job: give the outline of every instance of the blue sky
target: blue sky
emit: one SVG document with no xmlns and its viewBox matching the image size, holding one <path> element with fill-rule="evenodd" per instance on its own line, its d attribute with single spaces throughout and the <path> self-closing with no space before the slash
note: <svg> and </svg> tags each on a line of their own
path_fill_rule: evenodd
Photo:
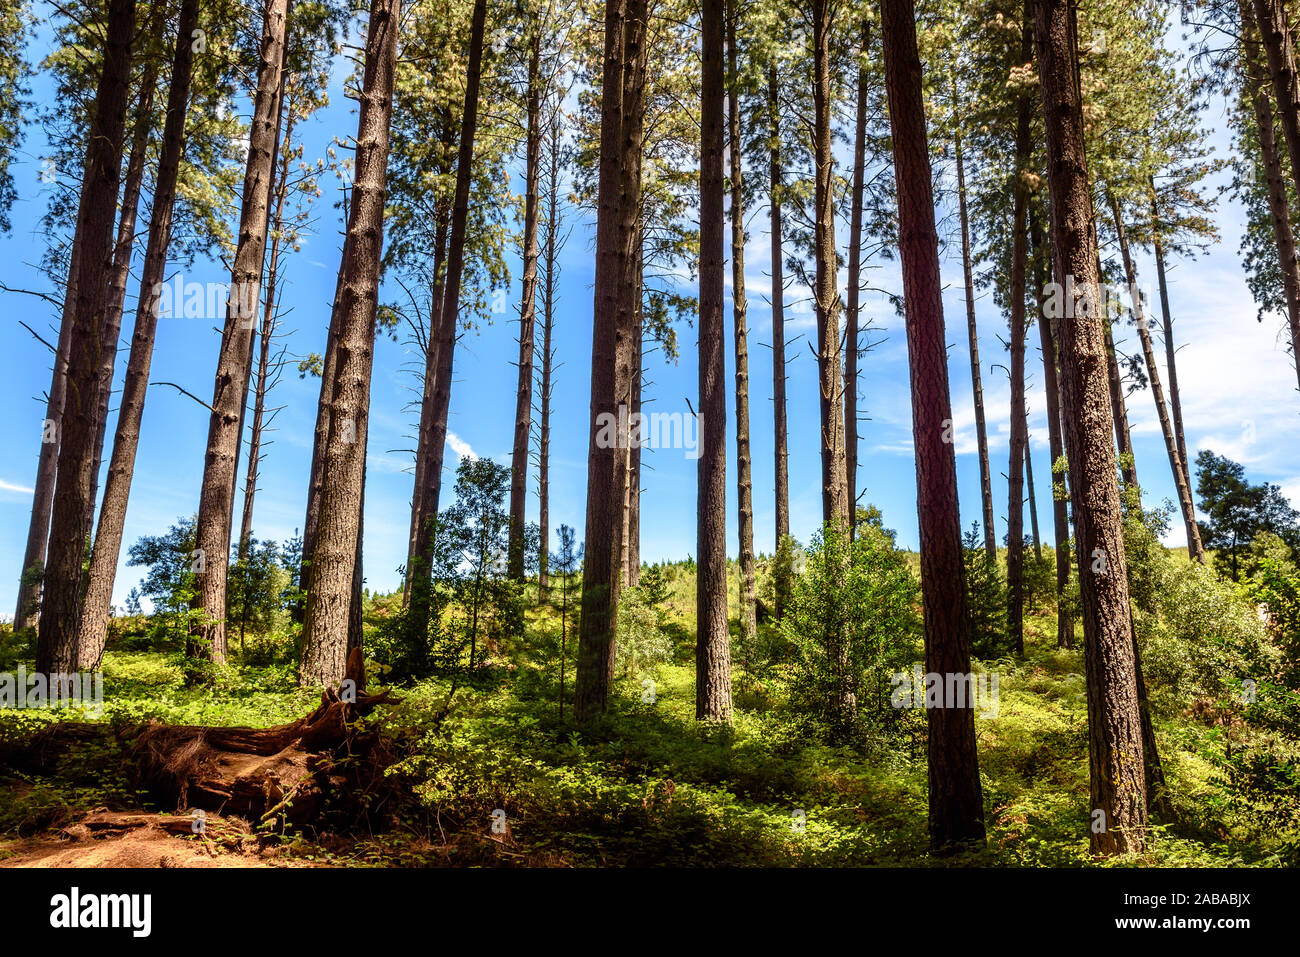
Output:
<svg viewBox="0 0 1300 957">
<path fill-rule="evenodd" d="M 1169 276 L 1189 450 L 1209 448 L 1245 463 L 1252 479 L 1277 481 L 1295 501 L 1300 495 L 1300 429 L 1295 376 L 1280 322 L 1258 323 L 1236 254 L 1243 211 L 1226 198 L 1218 211 L 1222 241 L 1198 261 L 1173 261 Z M 11 615 L 26 536 L 51 355 L 22 328 L 23 320 L 53 341 L 56 316 L 47 302 L 15 293 L 0 293 L 0 449 L 0 615 Z M 368 587 L 387 591 L 399 584 L 398 567 L 405 559 L 412 480 L 410 451 L 416 418 L 413 355 L 406 346 L 383 338 L 376 347 L 369 437 L 364 560 Z M 918 544 L 905 331 L 891 304 L 873 294 L 864 305 L 884 341 L 862 361 L 862 410 L 859 486 L 908 548 Z M 575 229 L 564 254 L 556 335 L 557 363 L 551 451 L 551 521 L 584 528 L 594 229 L 585 221 Z M 125 535 L 127 545 L 196 511 L 208 421 L 206 409 L 169 388 L 154 387 L 148 398 Z M 457 352 L 445 482 L 467 452 L 509 463 L 515 400 L 516 322 L 499 317 L 463 338 Z M 258 538 L 288 539 L 302 525 L 318 384 L 287 370 L 269 404 L 282 406 L 264 459 L 253 525 Z M 756 547 L 770 552 L 774 543 L 770 322 L 766 210 L 753 210 L 746 254 Z M 322 351 L 339 261 L 338 213 L 328 206 L 330 182 L 316 231 L 285 264 L 290 353 Z M 682 450 L 662 450 L 646 454 L 641 551 L 645 561 L 682 558 L 695 552 L 695 462 Z M 804 541 L 820 521 L 816 365 L 804 339 L 792 344 L 788 392 L 792 532 Z M 0 238 L 0 280 L 10 286 L 53 291 L 36 268 L 44 243 L 40 222 L 51 188 L 40 181 L 44 136 L 31 124 L 14 170 L 18 191 L 11 234 Z M 979 483 L 958 246 L 944 249 L 943 272 L 963 523 L 979 518 Z M 997 512 L 1005 513 L 1009 399 L 1004 346 L 1006 319 L 985 295 L 976 303 Z M 175 382 L 207 399 L 220 339 L 210 319 L 162 318 L 150 379 Z M 1150 392 L 1142 390 L 1128 399 L 1139 473 L 1150 502 L 1175 496 Z M 658 353 L 646 358 L 653 411 L 684 412 L 697 393 L 694 329 L 681 327 L 679 363 L 666 365 Z M 1031 330 L 1028 360 L 1031 437 L 1041 529 L 1046 542 L 1052 539 L 1046 421 L 1037 333 Z M 355 133 L 353 104 L 338 94 L 336 77 L 332 106 L 312 119 L 306 137 L 308 160 L 322 154 L 331 136 Z M 787 340 L 812 334 L 815 324 L 805 289 L 788 290 Z M 736 552 L 733 404 L 729 399 L 728 547 Z M 868 277 L 871 285 L 900 290 L 897 262 L 884 262 Z M 201 262 L 183 274 L 186 281 L 229 281 L 218 264 Z M 1217 107 L 1206 116 L 1217 149 L 1228 150 L 1227 119 Z M 120 566 L 113 600 L 120 606 L 143 570 Z M 132 281 L 115 388 L 120 387 L 136 290 Z M 1154 265 L 1139 255 L 1140 284 L 1154 286 Z M 1137 350 L 1135 334 L 1116 326 L 1121 350 Z M 529 518 L 537 516 L 536 476 L 530 478 Z M 36 78 L 36 99 L 49 96 L 49 82 Z M 517 300 L 519 265 L 515 257 L 510 297 Z M 728 317 L 728 384 L 734 374 Z M 847 223 L 837 223 L 841 244 L 847 239 Z M 1183 544 L 1179 525 L 1168 543 Z"/>
</svg>

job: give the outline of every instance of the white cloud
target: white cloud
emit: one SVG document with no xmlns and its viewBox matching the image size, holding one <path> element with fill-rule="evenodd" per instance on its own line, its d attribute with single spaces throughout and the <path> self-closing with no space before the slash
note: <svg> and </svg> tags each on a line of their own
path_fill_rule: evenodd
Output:
<svg viewBox="0 0 1300 957">
<path fill-rule="evenodd" d="M 477 459 L 479 456 L 474 451 L 470 445 L 454 433 L 449 431 L 447 434 L 447 443 L 456 453 L 460 459 Z"/>
<path fill-rule="evenodd" d="M 2 480 L 0 480 L 0 491 L 14 492 L 29 495 L 34 494 L 34 489 Z"/>
</svg>

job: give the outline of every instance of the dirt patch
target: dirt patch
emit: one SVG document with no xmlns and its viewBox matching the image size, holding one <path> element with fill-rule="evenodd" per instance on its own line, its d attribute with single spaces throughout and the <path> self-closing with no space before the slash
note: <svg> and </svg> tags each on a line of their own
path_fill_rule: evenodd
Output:
<svg viewBox="0 0 1300 957">
<path fill-rule="evenodd" d="M 0 867 L 79 868 L 149 868 L 298 867 L 315 865 L 284 858 L 279 847 L 262 845 L 244 820 L 208 814 L 202 824 L 202 834 L 194 833 L 195 821 L 184 816 L 143 813 L 97 811 L 53 834 L 0 843 Z"/>
</svg>

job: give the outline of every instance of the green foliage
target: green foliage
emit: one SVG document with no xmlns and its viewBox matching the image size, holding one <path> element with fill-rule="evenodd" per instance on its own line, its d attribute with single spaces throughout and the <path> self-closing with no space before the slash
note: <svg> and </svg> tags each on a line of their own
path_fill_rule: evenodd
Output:
<svg viewBox="0 0 1300 957">
<path fill-rule="evenodd" d="M 1245 478 L 1244 467 L 1205 448 L 1196 458 L 1198 507 L 1208 518 L 1199 523 L 1202 541 L 1206 548 L 1214 550 L 1216 567 L 1235 581 L 1239 578 L 1250 545 L 1259 533 L 1268 532 L 1283 539 L 1294 551 L 1300 547 L 1300 514 L 1293 509 L 1277 485 L 1270 483 L 1252 484 Z"/>
<path fill-rule="evenodd" d="M 971 627 L 971 654 L 976 658 L 990 660 L 1010 654 L 1011 646 L 1006 633 L 1007 594 L 998 563 L 987 555 L 978 523 L 973 524 L 963 536 L 963 560 L 966 577 L 967 597 Z M 1031 564 L 1032 560 L 1026 562 L 1026 571 Z"/>
<path fill-rule="evenodd" d="M 894 543 L 893 534 L 874 521 L 861 524 L 853 541 L 831 524 L 815 535 L 794 587 L 790 606 L 779 625 L 782 635 L 795 648 L 790 691 L 792 702 L 827 725 L 840 740 L 892 724 L 898 713 L 889 703 L 891 674 L 908 669 L 918 650 L 920 587 Z"/>
</svg>

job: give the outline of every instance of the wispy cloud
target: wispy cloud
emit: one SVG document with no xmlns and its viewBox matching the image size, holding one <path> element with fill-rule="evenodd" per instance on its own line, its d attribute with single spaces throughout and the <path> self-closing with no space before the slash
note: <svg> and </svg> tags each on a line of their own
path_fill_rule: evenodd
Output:
<svg viewBox="0 0 1300 957">
<path fill-rule="evenodd" d="M 5 491 L 19 493 L 29 495 L 34 494 L 34 489 L 2 480 L 0 480 L 0 491 Z"/>
<path fill-rule="evenodd" d="M 476 459 L 479 457 L 468 443 L 454 433 L 449 431 L 447 434 L 447 443 L 456 453 L 460 459 Z"/>
</svg>

